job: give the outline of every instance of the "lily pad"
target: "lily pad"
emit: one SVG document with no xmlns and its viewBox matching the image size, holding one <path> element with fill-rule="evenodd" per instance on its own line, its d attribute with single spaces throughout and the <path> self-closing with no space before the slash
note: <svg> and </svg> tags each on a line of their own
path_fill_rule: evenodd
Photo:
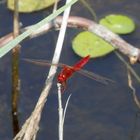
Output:
<svg viewBox="0 0 140 140">
<path fill-rule="evenodd" d="M 40 10 L 48 7 L 52 5 L 55 1 L 56 0 L 19 0 L 19 12 L 31 12 Z M 11 10 L 15 9 L 14 8 L 14 0 L 8 0 L 7 3 L 8 8 Z"/>
<path fill-rule="evenodd" d="M 126 16 L 122 15 L 112 14 L 113 15 L 109 15 L 99 21 L 100 24 L 107 27 L 109 29 L 113 32 L 119 34 L 127 34 L 133 32 L 135 29 L 135 25 L 134 21 L 130 18 Z"/>
<path fill-rule="evenodd" d="M 114 50 L 114 48 L 108 43 L 96 35 L 90 32 L 86 31 L 79 33 L 74 39 L 72 43 L 72 47 L 75 53 L 80 56 L 83 57 L 88 56 L 86 55 L 90 55 L 93 58 L 100 57 L 106 55 Z"/>
</svg>

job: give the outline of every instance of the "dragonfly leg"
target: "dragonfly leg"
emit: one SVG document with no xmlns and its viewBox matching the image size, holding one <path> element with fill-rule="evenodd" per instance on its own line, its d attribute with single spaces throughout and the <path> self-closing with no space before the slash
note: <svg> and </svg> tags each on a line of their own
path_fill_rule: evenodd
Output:
<svg viewBox="0 0 140 140">
<path fill-rule="evenodd" d="M 65 93 L 64 92 L 66 89 L 66 82 L 60 83 L 61 85 L 61 93 Z"/>
</svg>

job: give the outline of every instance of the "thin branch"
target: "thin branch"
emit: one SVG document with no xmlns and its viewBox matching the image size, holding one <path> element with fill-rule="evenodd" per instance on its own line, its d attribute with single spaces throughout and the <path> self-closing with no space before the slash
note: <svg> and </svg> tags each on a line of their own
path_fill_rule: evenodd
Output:
<svg viewBox="0 0 140 140">
<path fill-rule="evenodd" d="M 115 34 L 103 26 L 98 24 L 95 22 L 91 20 L 85 18 L 73 16 L 70 16 L 68 20 L 68 27 L 77 28 L 82 28 L 91 32 L 97 35 L 109 43 L 119 51 L 128 57 L 129 57 L 130 61 L 134 63 L 139 62 L 140 62 L 140 49 L 128 43 L 116 34 Z M 55 22 L 51 22 L 43 26 L 37 30 L 33 32 L 30 36 L 30 38 L 36 37 L 47 32 L 52 28 L 54 27 L 57 28 L 61 26 L 62 22 L 62 17 L 60 16 L 53 21 Z M 9 34 L 0 39 L 0 47 L 1 47 L 5 44 L 6 44 L 11 40 L 13 39 L 10 34 Z M 27 30 L 30 26 L 21 30 L 22 33 L 24 31 Z"/>
<path fill-rule="evenodd" d="M 140 109 L 140 102 L 136 94 L 136 90 L 133 85 L 132 82 L 132 80 L 131 75 L 129 69 L 128 71 L 128 84 L 130 88 L 132 91 L 132 93 L 134 101 L 139 109 Z"/>
<path fill-rule="evenodd" d="M 132 91 L 133 99 L 139 109 L 140 109 L 140 102 L 136 94 L 136 91 L 132 84 L 131 74 L 135 77 L 138 82 L 140 83 L 140 78 L 130 65 L 127 63 L 119 53 L 115 52 L 115 53 L 122 62 L 126 65 L 128 72 L 128 85 Z"/>
<path fill-rule="evenodd" d="M 70 17 L 68 21 L 69 24 L 68 25 L 72 27 L 82 27 L 87 30 L 97 35 L 109 43 L 115 48 L 119 50 L 119 51 L 125 55 L 126 55 L 132 60 L 133 58 L 133 62 L 135 59 L 135 62 L 140 61 L 140 49 L 137 48 L 123 40 L 122 38 L 105 27 L 101 25 L 96 23 L 96 22 L 83 18 L 79 17 Z M 59 25 L 61 24 L 61 17 L 57 17 L 59 18 L 56 18 L 55 23 Z"/>
</svg>

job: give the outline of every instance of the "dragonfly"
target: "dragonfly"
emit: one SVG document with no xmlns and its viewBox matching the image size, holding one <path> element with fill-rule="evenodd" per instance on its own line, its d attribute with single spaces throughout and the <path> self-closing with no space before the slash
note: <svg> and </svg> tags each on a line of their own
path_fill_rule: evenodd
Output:
<svg viewBox="0 0 140 140">
<path fill-rule="evenodd" d="M 66 88 L 67 79 L 68 81 L 76 71 L 77 72 L 91 79 L 95 80 L 100 83 L 107 85 L 109 81 L 110 82 L 114 82 L 114 81 L 110 79 L 99 75 L 89 71 L 82 69 L 88 62 L 90 59 L 90 55 L 87 55 L 87 56 L 78 61 L 77 63 L 72 66 L 66 65 L 68 64 L 58 63 L 59 64 L 49 63 L 51 62 L 47 60 L 43 60 L 31 59 L 26 58 L 22 59 L 28 62 L 36 64 L 42 66 L 49 66 L 53 65 L 57 66 L 62 67 L 62 70 L 60 72 L 57 76 L 57 82 L 61 84 L 61 87 L 62 91 L 61 89 L 62 93 Z"/>
</svg>

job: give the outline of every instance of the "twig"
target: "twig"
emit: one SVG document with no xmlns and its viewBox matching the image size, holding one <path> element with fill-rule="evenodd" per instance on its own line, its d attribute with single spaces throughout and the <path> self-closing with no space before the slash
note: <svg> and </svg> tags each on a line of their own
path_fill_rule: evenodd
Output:
<svg viewBox="0 0 140 140">
<path fill-rule="evenodd" d="M 47 97 L 49 93 L 50 89 L 52 85 L 53 79 L 57 69 L 57 67 L 53 65 L 54 66 L 51 66 L 47 79 L 45 83 L 45 87 L 42 92 L 40 97 L 34 110 L 31 115 L 28 119 L 23 126 L 21 130 L 14 139 L 15 140 L 35 140 L 39 127 L 39 123 L 41 116 L 42 110 L 47 99 Z M 61 53 L 63 41 L 64 40 L 64 36 L 67 25 L 67 20 L 69 15 L 70 9 L 70 7 L 68 7 L 64 12 L 64 14 L 61 29 L 59 34 L 57 43 L 54 54 L 52 61 L 54 63 L 58 63 Z M 67 0 L 66 4 L 67 2 L 70 0 Z"/>
<path fill-rule="evenodd" d="M 104 26 L 100 25 L 93 21 L 85 18 L 73 16 L 70 16 L 68 20 L 68 26 L 74 28 L 82 28 L 87 30 L 93 33 L 94 33 L 102 38 L 106 41 L 108 42 L 119 51 L 128 57 L 129 57 L 130 61 L 132 62 L 133 59 L 133 63 L 140 62 L 140 49 L 130 44 L 123 40 L 123 39 L 106 28 Z M 40 35 L 40 34 L 44 34 L 44 33 L 49 31 L 50 29 L 54 27 L 58 28 L 62 23 L 62 17 L 60 16 L 53 21 L 55 22 L 51 22 L 43 26 L 37 30 L 32 33 L 32 35 L 30 35 L 30 38 L 36 37 Z M 1 47 L 5 44 L 9 42 L 12 38 L 10 34 L 9 34 L 0 39 L 0 47 Z M 21 30 L 22 33 L 24 31 L 27 30 L 30 26 Z"/>
<path fill-rule="evenodd" d="M 128 84 L 130 88 L 132 91 L 132 93 L 134 101 L 139 109 L 140 109 L 140 102 L 136 94 L 135 88 L 133 87 L 132 82 L 131 76 L 130 73 L 130 71 L 132 75 L 136 78 L 139 83 L 140 83 L 140 78 L 130 65 L 127 63 L 119 53 L 115 52 L 119 59 L 126 65 L 128 72 Z"/>
<path fill-rule="evenodd" d="M 139 109 L 140 109 L 140 102 L 136 94 L 136 91 L 132 83 L 131 75 L 129 69 L 128 71 L 128 84 L 130 88 L 132 91 L 132 93 L 134 101 Z"/>
<path fill-rule="evenodd" d="M 102 38 L 109 43 L 114 47 L 124 54 L 128 56 L 131 60 L 132 58 L 136 61 L 134 62 L 139 61 L 140 61 L 140 50 L 137 48 L 133 46 L 125 41 L 120 37 L 116 34 L 110 31 L 110 30 L 103 26 L 94 22 L 95 21 L 88 20 L 84 18 L 78 17 L 71 17 L 70 19 L 69 17 L 68 23 L 69 23 L 68 25 L 72 27 L 83 27 L 89 31 L 97 35 Z M 61 17 L 57 17 L 59 18 L 56 18 L 55 23 L 59 25 L 61 24 Z"/>
</svg>

